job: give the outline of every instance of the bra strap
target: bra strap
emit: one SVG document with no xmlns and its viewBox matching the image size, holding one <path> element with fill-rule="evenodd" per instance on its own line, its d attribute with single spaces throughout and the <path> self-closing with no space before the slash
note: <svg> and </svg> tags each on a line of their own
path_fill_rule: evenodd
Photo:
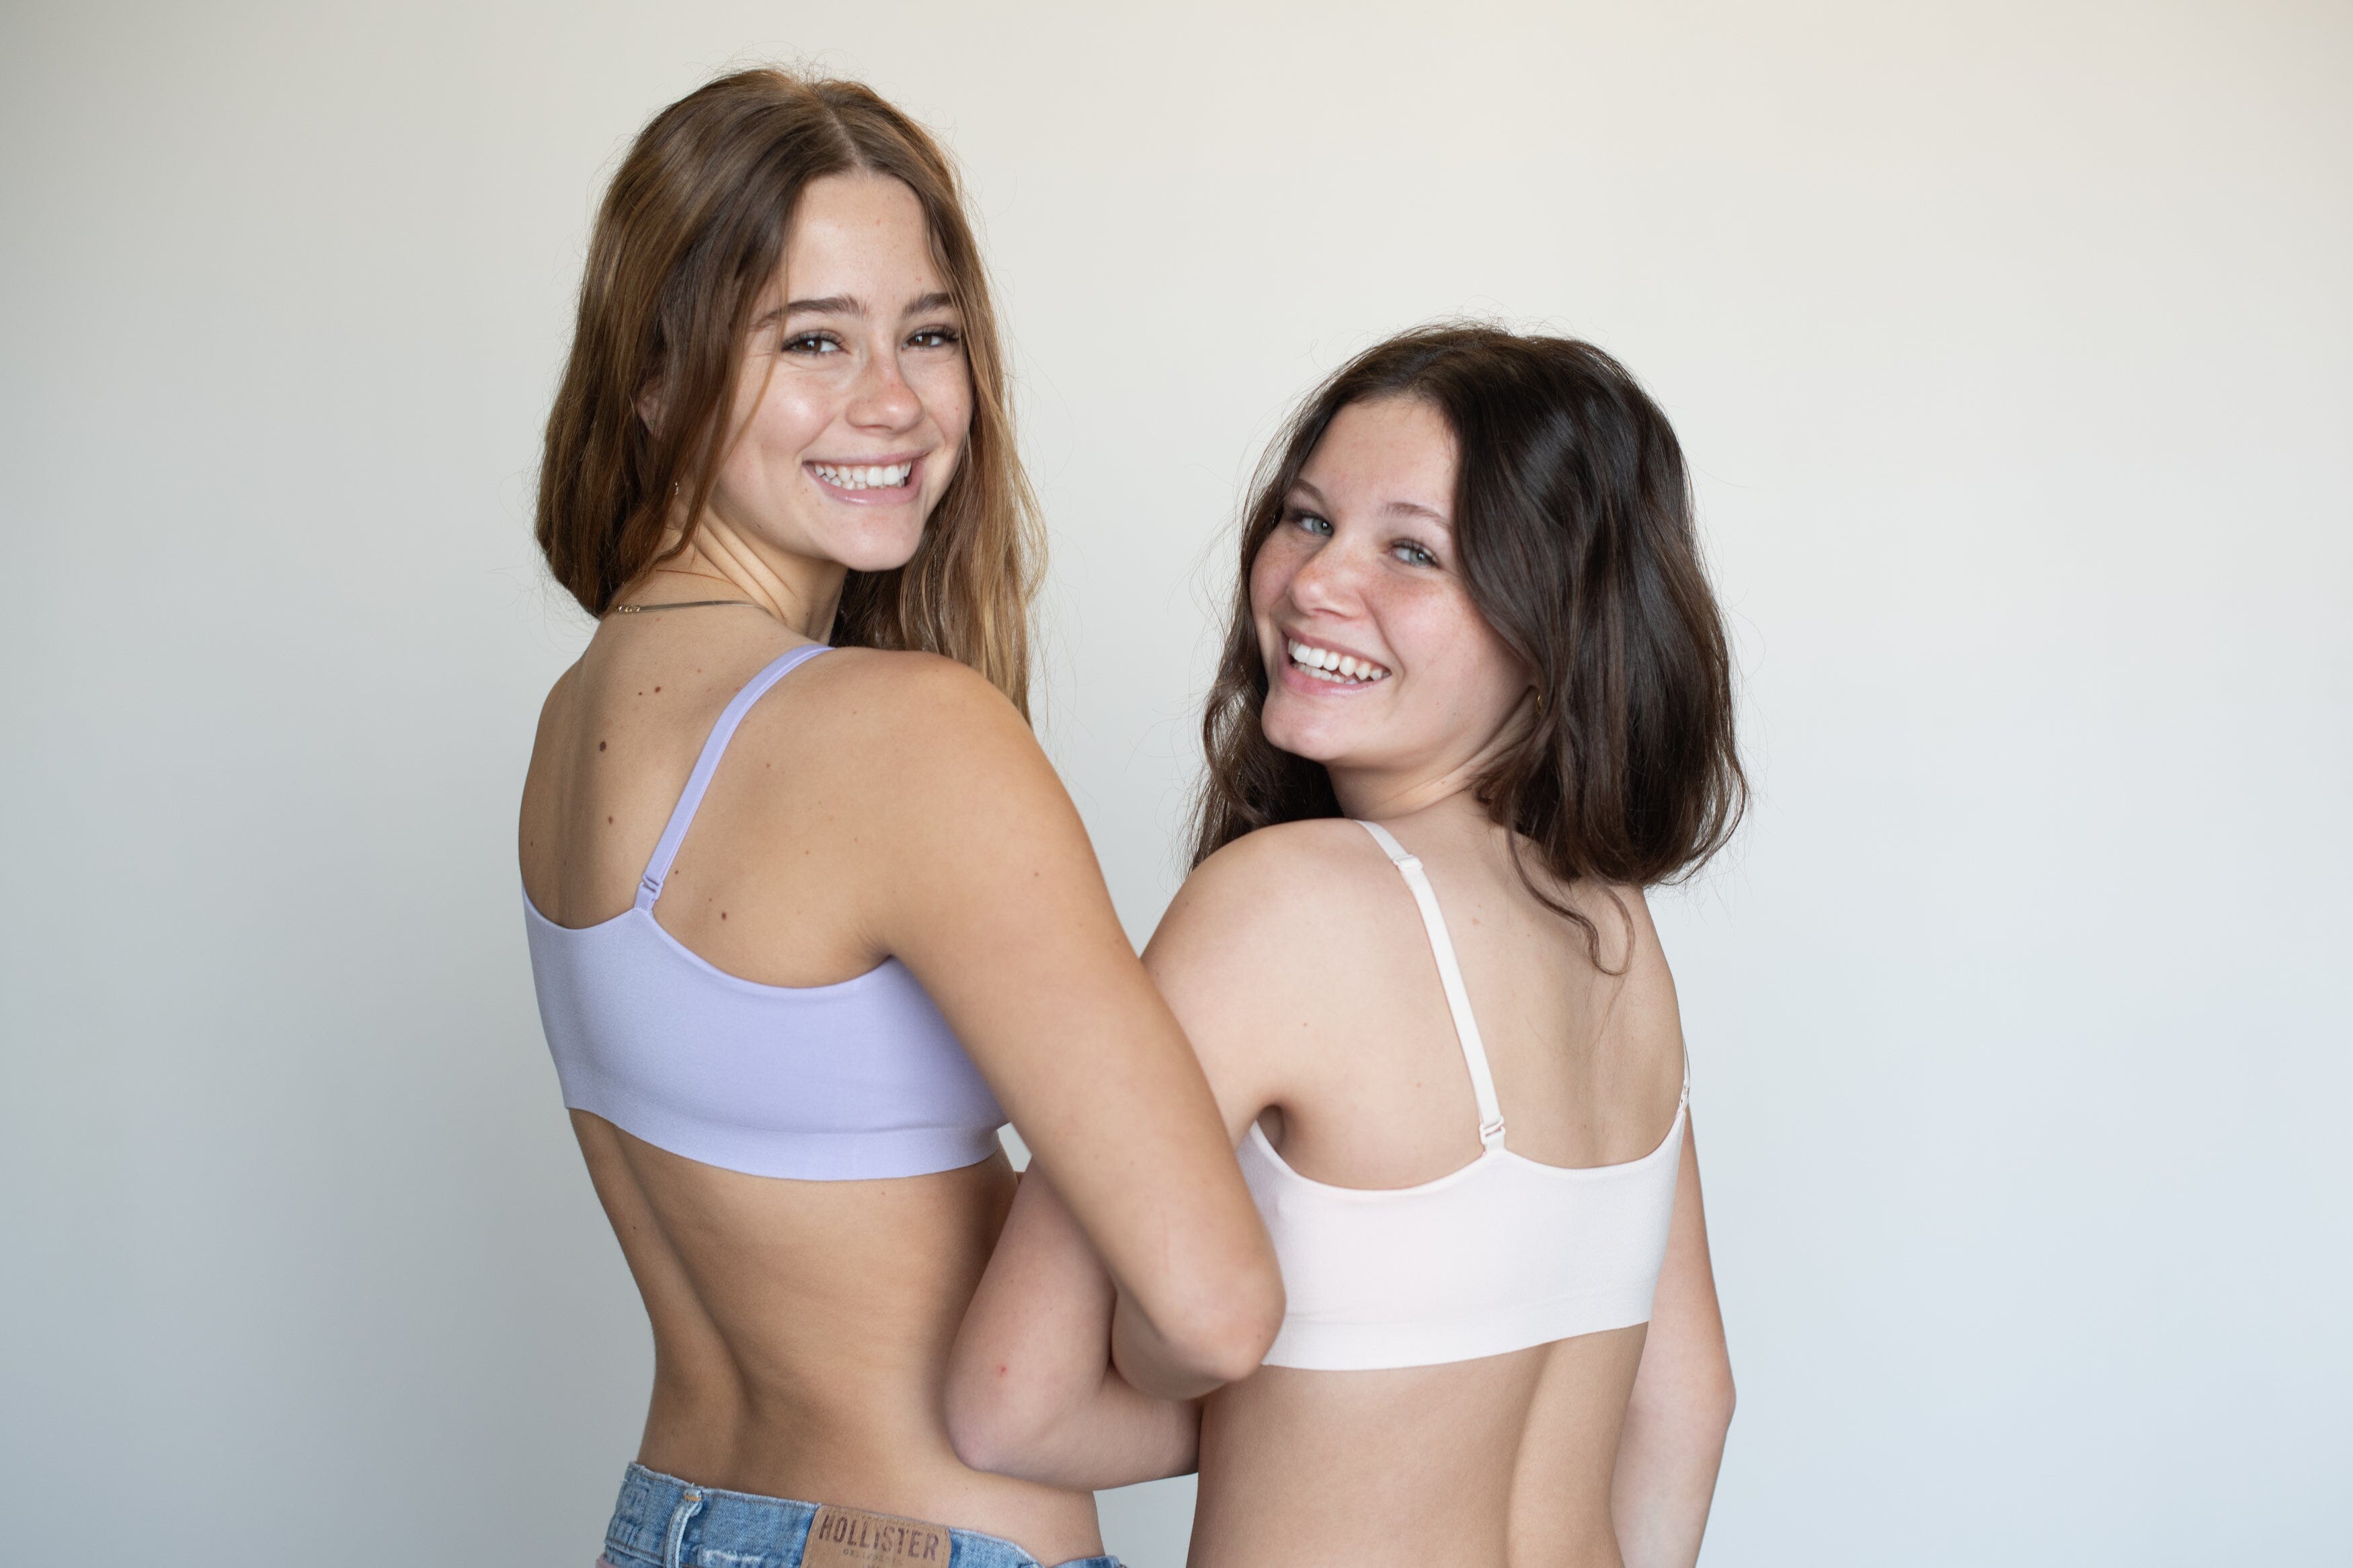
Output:
<svg viewBox="0 0 2353 1568">
<path fill-rule="evenodd" d="M 818 654 L 829 650 L 829 644 L 815 643 L 794 648 L 765 666 L 735 696 L 716 721 L 640 880 L 634 907 L 649 910 L 659 896 L 676 856 L 729 742 L 753 705 L 786 674 Z"/>
<path fill-rule="evenodd" d="M 1457 958 L 1434 892 L 1419 858 L 1411 855 L 1383 827 L 1372 822 L 1358 820 L 1401 872 L 1417 903 L 1439 971 L 1451 1016 L 1473 1089 L 1481 1119 L 1480 1139 L 1484 1150 L 1500 1151 L 1504 1147 L 1504 1125 L 1482 1041 L 1469 1000 Z"/>
</svg>

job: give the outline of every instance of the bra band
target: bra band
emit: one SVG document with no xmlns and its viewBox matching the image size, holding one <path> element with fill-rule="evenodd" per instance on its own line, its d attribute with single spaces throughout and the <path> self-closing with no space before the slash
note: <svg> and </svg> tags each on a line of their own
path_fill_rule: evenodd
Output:
<svg viewBox="0 0 2353 1568">
<path fill-rule="evenodd" d="M 1501 1151 L 1504 1148 L 1505 1126 L 1482 1039 L 1459 965 L 1436 896 L 1419 858 L 1408 853 L 1388 830 L 1375 823 L 1359 819 L 1359 824 L 1373 837 L 1401 873 L 1415 899 L 1438 968 L 1457 1037 L 1473 1088 L 1480 1117 L 1480 1142 L 1486 1151 Z"/>
<path fill-rule="evenodd" d="M 810 644 L 767 663 L 723 706 L 642 874 L 632 908 L 578 929 L 551 923 L 523 891 L 524 915 L 541 1017 L 565 1104 L 682 1159 L 753 1176 L 804 1181 L 883 1180 L 968 1167 L 997 1154 L 1003 1111 L 951 1026 L 914 975 L 893 956 L 843 982 L 806 987 L 775 986 L 726 972 L 661 926 L 655 905 L 723 753 L 749 710 L 788 673 L 826 650 Z M 757 740 L 786 747 L 803 704 L 787 702 Z M 743 847 L 722 844 L 709 855 L 723 860 L 740 857 Z M 752 785 L 763 776 L 748 758 Z"/>
</svg>

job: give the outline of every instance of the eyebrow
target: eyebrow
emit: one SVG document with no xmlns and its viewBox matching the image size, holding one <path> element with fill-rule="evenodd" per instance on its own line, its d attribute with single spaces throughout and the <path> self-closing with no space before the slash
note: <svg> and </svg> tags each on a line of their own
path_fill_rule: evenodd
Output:
<svg viewBox="0 0 2353 1568">
<path fill-rule="evenodd" d="M 792 300 L 779 312 L 786 317 L 803 314 L 826 314 L 864 317 L 869 313 L 863 302 L 850 295 L 835 295 L 820 298 Z M 944 291 L 934 291 L 921 296 L 911 303 L 903 313 L 910 316 L 954 305 L 953 296 Z"/>
<path fill-rule="evenodd" d="M 1423 518 L 1451 531 L 1451 523 L 1445 514 L 1416 502 L 1401 500 L 1393 500 L 1385 503 L 1381 509 L 1386 513 L 1409 515 Z M 1303 478 L 1294 480 L 1292 489 L 1298 491 L 1303 491 L 1319 505 L 1329 507 L 1329 500 L 1311 483 Z"/>
</svg>

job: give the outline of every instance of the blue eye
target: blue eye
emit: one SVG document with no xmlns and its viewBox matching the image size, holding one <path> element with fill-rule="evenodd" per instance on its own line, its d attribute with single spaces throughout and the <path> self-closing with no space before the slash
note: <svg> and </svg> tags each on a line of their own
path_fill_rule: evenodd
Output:
<svg viewBox="0 0 2353 1568">
<path fill-rule="evenodd" d="M 1392 546 L 1392 552 L 1408 563 L 1419 566 L 1437 566 L 1436 557 L 1423 546 L 1409 541 L 1401 541 Z"/>
<path fill-rule="evenodd" d="M 1312 513 L 1302 512 L 1294 514 L 1293 521 L 1294 525 L 1321 537 L 1328 537 L 1332 531 L 1332 524 L 1327 520 Z"/>
</svg>

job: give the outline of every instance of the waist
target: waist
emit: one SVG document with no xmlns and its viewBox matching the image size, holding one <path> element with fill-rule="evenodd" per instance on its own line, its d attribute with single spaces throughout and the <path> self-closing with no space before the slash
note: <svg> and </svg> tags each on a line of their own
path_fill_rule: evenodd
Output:
<svg viewBox="0 0 2353 1568">
<path fill-rule="evenodd" d="M 1505 1568 L 1506 1562 L 1542 1563 L 1559 1568 L 1618 1568 L 1614 1552 L 1588 1549 L 1613 1537 L 1609 1503 L 1619 1426 L 1643 1342 L 1640 1330 L 1463 1363 L 1334 1373 L 1269 1366 L 1209 1395 L 1204 1408 L 1192 1562 L 1224 1568 L 1277 1568 L 1299 1563 L 1445 1563 L 1450 1568 Z"/>
<path fill-rule="evenodd" d="M 1005 1155 L 943 1174 L 876 1182 L 776 1182 L 710 1168 L 637 1147 L 596 1118 L 575 1114 L 586 1159 L 608 1212 L 633 1221 L 616 1227 L 650 1320 L 656 1348 L 653 1395 L 638 1459 L 653 1469 L 729 1491 L 888 1507 L 1049 1545 L 1092 1541 L 1093 1515 L 1085 1498 L 967 1470 L 948 1443 L 943 1410 L 944 1372 L 955 1335 L 1011 1200 L 1014 1177 Z"/>
<path fill-rule="evenodd" d="M 634 1463 L 628 1468 L 606 1537 L 603 1559 L 614 1568 L 685 1568 L 691 1564 L 728 1564 L 732 1568 L 799 1568 L 802 1563 L 854 1563 L 878 1568 L 1041 1568 L 1039 1559 L 1013 1540 L 975 1530 L 866 1510 L 704 1487 Z M 1099 1554 L 1062 1560 L 1061 1568 L 1119 1568 L 1114 1558 Z"/>
</svg>

